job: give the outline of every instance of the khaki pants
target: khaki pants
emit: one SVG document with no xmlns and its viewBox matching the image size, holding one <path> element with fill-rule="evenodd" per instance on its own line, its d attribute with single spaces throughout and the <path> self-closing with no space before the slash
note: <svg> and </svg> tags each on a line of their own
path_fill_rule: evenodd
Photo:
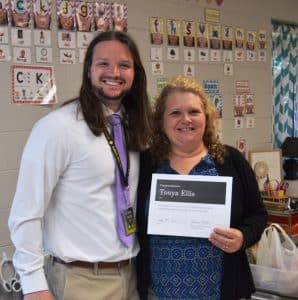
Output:
<svg viewBox="0 0 298 300">
<path fill-rule="evenodd" d="M 133 263 L 122 268 L 98 269 L 98 272 L 95 273 L 93 269 L 70 266 L 54 262 L 50 259 L 46 261 L 45 267 L 45 271 L 50 289 L 54 296 L 55 300 L 115 300 L 139 300 L 138 293 L 136 287 L 136 280 L 135 267 Z"/>
</svg>

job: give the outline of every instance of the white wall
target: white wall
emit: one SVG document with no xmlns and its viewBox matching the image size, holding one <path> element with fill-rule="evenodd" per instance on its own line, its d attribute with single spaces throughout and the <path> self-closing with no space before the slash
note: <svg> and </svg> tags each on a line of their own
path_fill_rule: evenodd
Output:
<svg viewBox="0 0 298 300">
<path fill-rule="evenodd" d="M 200 82 L 204 79 L 219 79 L 224 102 L 223 123 L 223 141 L 228 144 L 235 145 L 235 141 L 241 137 L 246 139 L 248 150 L 271 148 L 271 114 L 272 110 L 271 81 L 271 53 L 270 46 L 271 18 L 298 23 L 298 0 L 224 0 L 222 6 L 217 6 L 215 0 L 208 4 L 206 0 L 127 0 L 129 32 L 137 41 L 148 76 L 148 90 L 151 95 L 156 95 L 156 77 L 151 75 L 150 48 L 149 39 L 148 20 L 149 16 L 174 17 L 178 19 L 192 19 L 196 21 L 204 21 L 204 8 L 215 8 L 220 10 L 221 20 L 220 24 L 224 25 L 239 26 L 249 30 L 266 29 L 269 37 L 266 63 L 255 62 L 251 63 L 246 62 L 234 63 L 234 75 L 229 77 L 223 75 L 223 63 L 196 63 L 196 72 L 195 76 Z M 33 125 L 40 117 L 50 111 L 53 107 L 30 105 L 15 105 L 11 103 L 11 62 L 0 62 L 0 199 L 0 260 L 2 251 L 6 250 L 9 256 L 13 251 L 9 237 L 7 226 L 7 217 L 15 189 L 20 158 L 24 144 Z M 255 129 L 244 129 L 238 130 L 234 129 L 234 122 L 232 100 L 232 95 L 235 94 L 234 81 L 240 79 L 249 80 L 251 90 L 255 95 L 256 102 Z M 52 23 L 53 35 L 52 45 L 54 58 L 53 62 L 60 103 L 72 97 L 77 95 L 80 86 L 82 65 L 60 65 L 56 39 L 55 22 Z M 183 61 L 176 63 L 164 61 L 165 73 L 162 77 L 168 77 L 183 72 Z M 115 2 L 121 3 L 123 1 L 119 0 Z"/>
</svg>

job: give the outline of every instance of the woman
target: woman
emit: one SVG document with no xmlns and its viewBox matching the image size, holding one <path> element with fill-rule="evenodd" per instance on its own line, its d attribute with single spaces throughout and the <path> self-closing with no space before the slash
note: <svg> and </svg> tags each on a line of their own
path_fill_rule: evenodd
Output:
<svg viewBox="0 0 298 300">
<path fill-rule="evenodd" d="M 199 84 L 195 80 L 185 77 L 179 76 L 172 79 L 165 87 L 156 102 L 155 106 L 153 143 L 149 151 L 144 152 L 141 158 L 141 172 L 139 182 L 139 197 L 137 217 L 141 250 L 137 260 L 138 277 L 139 281 L 138 285 L 141 299 L 147 299 L 149 290 L 149 299 L 212 299 L 233 300 L 248 297 L 254 292 L 254 285 L 246 255 L 244 250 L 258 241 L 266 225 L 267 214 L 260 197 L 256 180 L 253 171 L 241 153 L 232 147 L 223 145 L 218 142 L 215 128 L 216 110 L 209 100 Z M 233 177 L 231 217 L 231 228 L 215 228 L 208 239 L 170 236 L 147 235 L 147 224 L 149 193 L 152 173 L 163 173 L 170 174 L 228 176 Z"/>
</svg>

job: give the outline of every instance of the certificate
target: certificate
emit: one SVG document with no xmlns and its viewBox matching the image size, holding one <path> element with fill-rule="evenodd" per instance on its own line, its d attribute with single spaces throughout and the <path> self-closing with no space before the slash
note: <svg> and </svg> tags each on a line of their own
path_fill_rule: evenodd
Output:
<svg viewBox="0 0 298 300">
<path fill-rule="evenodd" d="M 218 226 L 226 228 L 230 227 L 231 204 L 232 184 L 232 177 L 216 176 L 186 175 L 160 174 L 153 174 L 152 179 L 149 208 L 148 223 L 148 234 L 161 235 L 167 235 L 208 238 L 212 232 L 213 228 Z"/>
</svg>

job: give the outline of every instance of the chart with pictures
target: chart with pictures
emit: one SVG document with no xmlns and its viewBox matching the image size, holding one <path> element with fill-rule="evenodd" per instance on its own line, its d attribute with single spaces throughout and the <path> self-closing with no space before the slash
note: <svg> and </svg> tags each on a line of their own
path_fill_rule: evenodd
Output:
<svg viewBox="0 0 298 300">
<path fill-rule="evenodd" d="M 185 64 L 181 72 L 186 76 L 194 76 L 195 64 L 203 62 L 224 63 L 224 74 L 229 76 L 233 75 L 233 62 L 266 62 L 267 36 L 267 31 L 262 29 L 250 30 L 236 26 L 209 23 L 204 21 L 167 18 L 168 17 L 155 17 L 153 16 L 149 18 L 149 39 L 152 69 L 152 75 L 163 75 L 168 71 L 163 67 L 163 62 L 182 62 Z"/>
<path fill-rule="evenodd" d="M 0 0 L 0 63 L 10 61 L 16 64 L 30 64 L 33 62 L 44 64 L 51 64 L 53 61 L 53 47 L 52 43 L 53 39 L 57 39 L 60 56 L 59 61 L 62 64 L 69 64 L 82 63 L 84 58 L 84 54 L 90 42 L 96 33 L 109 30 L 128 31 L 128 11 L 126 3 L 113 2 L 109 3 L 97 0 L 93 1 L 73 0 Z M 56 30 L 52 30 L 53 26 L 57 26 Z M 75 61 L 78 56 L 79 61 Z"/>
</svg>

